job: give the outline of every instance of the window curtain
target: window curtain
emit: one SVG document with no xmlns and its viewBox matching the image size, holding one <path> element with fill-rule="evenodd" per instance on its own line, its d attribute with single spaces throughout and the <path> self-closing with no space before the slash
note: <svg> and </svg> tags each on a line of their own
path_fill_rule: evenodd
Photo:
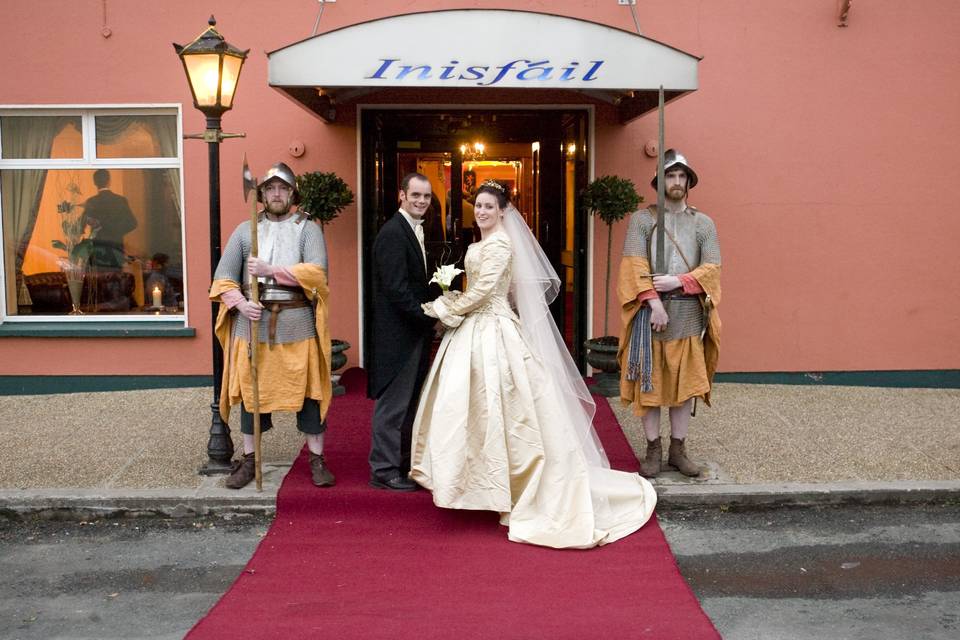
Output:
<svg viewBox="0 0 960 640">
<path fill-rule="evenodd" d="M 175 117 L 161 117 L 154 119 L 156 135 L 163 157 L 178 157 L 177 121 Z M 171 168 L 166 170 L 166 173 L 178 216 L 182 224 L 181 195 L 179 169 Z"/>
<path fill-rule="evenodd" d="M 175 116 L 141 116 L 132 115 L 128 116 L 96 116 L 96 139 L 98 143 L 107 144 L 113 143 L 119 138 L 131 127 L 138 125 L 151 132 L 159 147 L 162 157 L 176 158 L 178 154 L 177 121 Z M 182 223 L 181 196 L 179 170 L 175 168 L 170 168 L 165 171 L 178 215 Z"/>
<path fill-rule="evenodd" d="M 14 254 L 15 260 L 5 262 L 5 282 L 15 282 L 15 287 L 6 291 L 8 312 L 20 305 L 31 305 L 32 301 L 24 282 L 22 271 L 23 260 L 35 226 L 46 177 L 47 170 L 14 170 L 1 171 L 0 190 L 3 195 L 3 207 L 5 239 L 4 246 L 4 255 Z M 60 132 L 73 119 L 68 116 L 45 116 L 5 119 L 3 130 L 3 149 L 5 158 L 49 158 L 54 140 Z"/>
</svg>

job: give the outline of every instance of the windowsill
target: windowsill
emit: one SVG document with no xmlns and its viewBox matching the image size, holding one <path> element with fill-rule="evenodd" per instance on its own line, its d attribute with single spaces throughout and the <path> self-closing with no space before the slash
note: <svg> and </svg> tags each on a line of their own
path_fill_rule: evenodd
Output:
<svg viewBox="0 0 960 640">
<path fill-rule="evenodd" d="M 0 337 L 49 337 L 54 338 L 67 337 L 74 338 L 78 337 L 91 338 L 137 337 L 195 337 L 196 329 L 184 326 L 183 321 L 158 321 L 144 322 L 140 321 L 80 322 L 66 322 L 50 321 L 48 322 L 8 322 L 0 324 Z"/>
</svg>

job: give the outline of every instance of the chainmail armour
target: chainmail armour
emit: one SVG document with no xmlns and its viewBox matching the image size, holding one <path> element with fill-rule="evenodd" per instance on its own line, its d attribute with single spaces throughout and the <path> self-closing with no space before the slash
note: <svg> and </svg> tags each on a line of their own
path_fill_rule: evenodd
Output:
<svg viewBox="0 0 960 640">
<path fill-rule="evenodd" d="M 666 211 L 665 242 L 666 274 L 675 275 L 687 273 L 704 263 L 721 264 L 720 250 L 715 225 L 707 215 L 689 205 L 682 213 Z M 661 296 L 669 320 L 666 328 L 660 332 L 652 332 L 653 340 L 668 341 L 701 334 L 704 327 L 704 317 L 698 297 L 671 298 L 668 293 Z M 655 269 L 656 243 L 656 220 L 649 209 L 643 209 L 632 214 L 627 232 L 623 255 L 644 258 L 650 263 L 651 270 Z M 682 252 L 682 256 L 670 238 L 671 234 Z M 690 263 L 688 268 L 684 258 Z"/>
<path fill-rule="evenodd" d="M 268 221 L 264 215 L 258 225 L 258 256 L 276 266 L 289 266 L 301 263 L 313 263 L 327 270 L 328 264 L 324 238 L 321 228 L 316 224 L 294 215 L 281 222 Z M 237 227 L 229 240 L 215 274 L 215 279 L 227 279 L 247 285 L 250 279 L 245 266 L 251 250 L 250 222 L 246 221 Z M 316 337 L 314 309 L 310 306 L 280 310 L 277 321 L 275 343 L 292 343 Z M 248 340 L 250 335 L 250 321 L 233 311 L 236 320 L 233 324 L 233 336 Z M 264 309 L 259 326 L 259 342 L 268 342 L 268 329 L 271 313 L 268 309 Z M 260 283 L 269 285 L 276 284 L 274 278 L 259 278 Z"/>
</svg>

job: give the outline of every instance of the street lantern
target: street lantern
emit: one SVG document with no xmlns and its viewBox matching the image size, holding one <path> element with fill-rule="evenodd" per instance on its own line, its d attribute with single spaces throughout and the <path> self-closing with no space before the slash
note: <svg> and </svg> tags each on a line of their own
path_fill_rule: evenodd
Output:
<svg viewBox="0 0 960 640">
<path fill-rule="evenodd" d="M 226 111 L 232 108 L 235 91 L 242 67 L 249 50 L 244 51 L 226 42 L 222 35 L 215 29 L 216 21 L 211 15 L 208 28 L 189 44 L 185 46 L 174 44 L 174 48 L 182 63 L 189 82 L 195 107 L 209 117 L 219 117 Z"/>
<path fill-rule="evenodd" d="M 201 139 L 208 143 L 209 185 L 210 269 L 211 282 L 221 257 L 220 195 L 220 172 L 219 145 L 223 139 L 245 136 L 241 134 L 223 133 L 220 127 L 222 114 L 232 108 L 240 72 L 249 50 L 243 51 L 229 44 L 215 28 L 216 20 L 211 16 L 208 22 L 209 27 L 187 46 L 172 44 L 183 65 L 190 87 L 195 107 L 206 116 L 206 130 L 201 134 L 184 135 L 189 139 Z M 229 427 L 221 418 L 219 410 L 223 368 L 223 353 L 215 334 L 218 307 L 216 303 L 211 304 L 211 325 L 213 388 L 212 416 L 207 447 L 208 462 L 199 470 L 203 474 L 230 473 L 230 463 L 234 450 Z"/>
</svg>

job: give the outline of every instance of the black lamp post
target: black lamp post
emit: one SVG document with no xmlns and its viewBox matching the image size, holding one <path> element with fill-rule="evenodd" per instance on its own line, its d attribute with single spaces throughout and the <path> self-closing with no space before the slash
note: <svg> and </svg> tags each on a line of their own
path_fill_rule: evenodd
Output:
<svg viewBox="0 0 960 640">
<path fill-rule="evenodd" d="M 188 79 L 195 107 L 206 116 L 206 130 L 201 134 L 187 135 L 183 138 L 201 139 L 208 143 L 209 171 L 209 208 L 211 281 L 221 256 L 219 143 L 226 138 L 241 137 L 245 134 L 222 133 L 221 126 L 221 115 L 232 108 L 234 96 L 241 69 L 249 50 L 243 51 L 229 44 L 215 28 L 216 20 L 212 15 L 208 22 L 209 27 L 187 46 L 173 45 L 181 60 Z M 208 461 L 200 470 L 201 474 L 229 473 L 234 449 L 228 425 L 222 421 L 219 410 L 223 364 L 222 350 L 213 332 L 216 324 L 217 306 L 214 302 L 211 309 L 211 323 L 214 397 L 211 406 L 212 418 L 207 449 Z"/>
</svg>

